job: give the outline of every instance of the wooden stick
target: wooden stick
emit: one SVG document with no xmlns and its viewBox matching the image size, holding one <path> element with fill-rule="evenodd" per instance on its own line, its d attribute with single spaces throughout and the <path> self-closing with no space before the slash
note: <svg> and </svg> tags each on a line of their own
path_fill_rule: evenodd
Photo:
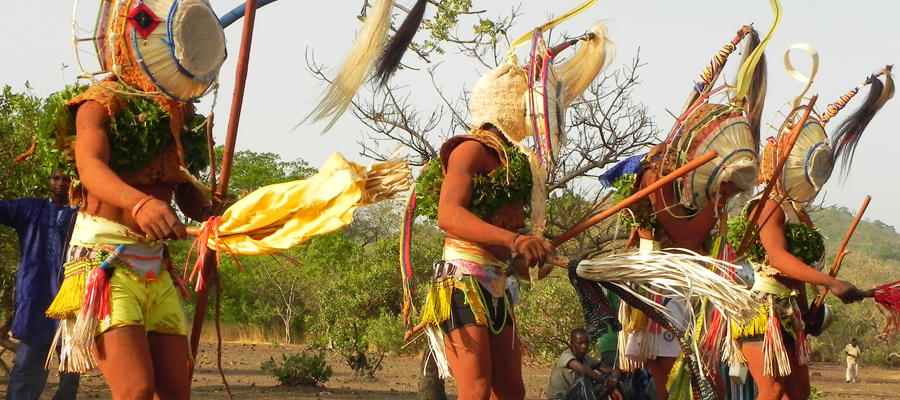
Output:
<svg viewBox="0 0 900 400">
<path fill-rule="evenodd" d="M 749 247 L 753 236 L 754 227 L 761 215 L 764 205 L 775 185 L 778 181 L 792 149 L 816 102 L 818 94 L 812 96 L 800 120 L 793 128 L 787 142 L 786 141 L 784 151 L 777 164 L 772 177 L 766 186 L 755 208 L 746 232 L 745 232 L 736 254 L 738 258 L 742 257 Z"/>
<path fill-rule="evenodd" d="M 216 198 L 225 199 L 227 194 L 228 185 L 233 162 L 233 156 L 235 145 L 248 69 L 251 44 L 257 6 L 257 0 L 247 0 L 244 21 L 241 45 L 239 53 L 232 104 L 218 186 L 218 196 L 214 196 L 213 201 L 217 202 Z M 191 353 L 194 360 L 198 353 L 200 337 L 209 299 L 209 285 L 207 284 L 198 291 L 190 339 Z M 215 263 L 214 251 L 206 248 L 206 259 L 198 278 L 213 278 L 213 274 L 208 271 L 216 268 Z"/>
<path fill-rule="evenodd" d="M 844 256 L 850 252 L 846 249 L 851 237 L 862 217 L 871 199 L 871 196 L 866 196 L 865 200 L 858 213 L 855 219 L 851 225 L 838 251 L 832 266 L 829 272 L 829 276 L 836 277 L 841 265 Z M 816 300 L 814 307 L 821 307 L 828 292 L 828 288 L 823 288 Z"/>
<path fill-rule="evenodd" d="M 554 248 L 557 247 L 593 226 L 609 217 L 614 215 L 623 209 L 631 205 L 678 178 L 698 168 L 704 164 L 714 159 L 717 155 L 715 151 L 710 151 L 679 168 L 673 172 L 659 179 L 631 196 L 589 219 L 570 229 L 552 241 L 551 243 Z"/>
</svg>

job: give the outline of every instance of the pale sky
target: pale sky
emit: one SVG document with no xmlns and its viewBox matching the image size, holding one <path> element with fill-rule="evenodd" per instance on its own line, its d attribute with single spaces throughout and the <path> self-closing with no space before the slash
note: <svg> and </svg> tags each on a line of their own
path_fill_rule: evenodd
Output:
<svg viewBox="0 0 900 400">
<path fill-rule="evenodd" d="M 322 89 L 305 68 L 304 52 L 314 51 L 317 61 L 335 67 L 350 47 L 360 25 L 356 17 L 363 2 L 359 0 L 332 0 L 322 1 L 280 0 L 258 11 L 237 149 L 276 153 L 286 160 L 301 158 L 316 168 L 337 150 L 353 161 L 366 163 L 356 142 L 367 132 L 349 113 L 328 134 L 319 135 L 323 125 L 296 125 L 309 113 Z M 767 0 L 730 0 L 650 1 L 600 0 L 595 6 L 557 28 L 574 34 L 586 31 L 595 20 L 605 20 L 618 52 L 610 70 L 629 64 L 640 47 L 642 84 L 635 93 L 635 99 L 645 104 L 664 131 L 672 122 L 665 109 L 678 113 L 695 79 L 716 51 L 732 38 L 741 25 L 753 22 L 761 34 L 768 30 L 773 16 Z M 781 58 L 786 49 L 795 43 L 804 42 L 818 49 L 821 65 L 811 92 L 820 94 L 820 109 L 885 65 L 900 62 L 900 39 L 894 30 L 900 3 L 886 0 L 820 1 L 783 1 L 784 17 L 767 49 L 770 67 L 768 99 L 763 121 L 771 122 L 779 106 L 800 92 L 803 86 L 786 75 Z M 72 44 L 71 18 L 74 1 L 9 1 L 0 19 L 0 85 L 11 85 L 15 91 L 24 91 L 27 80 L 38 96 L 46 96 L 74 82 L 79 72 Z M 865 217 L 900 228 L 900 214 L 894 208 L 900 189 L 894 182 L 900 175 L 889 164 L 898 158 L 899 136 L 891 121 L 900 109 L 900 99 L 893 99 L 871 123 L 856 152 L 856 160 L 848 181 L 840 185 L 836 172 L 819 198 L 828 205 L 835 204 L 856 210 L 867 194 L 873 197 Z M 514 37 L 544 22 L 548 15 L 565 12 L 583 0 L 536 1 L 474 0 L 474 9 L 487 10 L 486 16 L 502 16 L 520 4 L 521 16 L 510 34 Z M 444 62 L 438 67 L 438 81 L 446 97 L 457 98 L 463 88 L 469 88 L 485 70 L 448 47 L 447 55 L 431 60 Z M 242 25 L 240 21 L 226 30 L 229 57 L 222 69 L 216 112 L 216 139 L 221 145 L 224 141 Z M 438 101 L 432 91 L 430 77 L 423 73 L 405 73 L 396 82 L 405 84 L 421 110 L 436 109 Z M 237 0 L 211 0 L 215 11 L 221 15 L 242 2 Z M 801 52 L 791 58 L 802 71 L 809 67 Z M 97 1 L 81 0 L 79 7 L 92 14 Z M 429 67 L 409 54 L 403 61 L 414 67 Z M 474 20 L 463 21 L 459 35 L 465 37 Z M 197 108 L 208 112 L 213 96 L 207 96 Z M 849 113 L 846 109 L 829 127 L 835 127 Z M 863 101 L 857 97 L 848 108 L 853 109 Z M 738 60 L 725 70 L 731 77 Z M 81 24 L 90 27 L 93 23 L 89 17 Z M 401 4 L 410 6 L 413 0 L 402 0 Z"/>
</svg>

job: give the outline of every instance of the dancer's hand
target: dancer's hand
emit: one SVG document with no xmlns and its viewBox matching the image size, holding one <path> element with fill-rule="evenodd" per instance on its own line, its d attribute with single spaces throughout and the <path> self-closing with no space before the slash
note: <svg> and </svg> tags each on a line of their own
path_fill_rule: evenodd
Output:
<svg viewBox="0 0 900 400">
<path fill-rule="evenodd" d="M 539 264 L 543 265 L 548 255 L 554 252 L 552 245 L 548 242 L 537 237 L 525 235 L 517 235 L 512 242 L 510 248 L 515 254 L 522 255 L 525 259 L 525 266 L 529 268 Z"/>
<path fill-rule="evenodd" d="M 854 286 L 852 283 L 835 279 L 833 283 L 827 285 L 828 290 L 846 304 L 862 301 L 865 297 L 865 293 Z"/>
<path fill-rule="evenodd" d="M 184 225 L 167 202 L 159 199 L 151 199 L 141 206 L 134 216 L 136 222 L 146 236 L 151 240 L 170 239 L 184 239 L 187 235 Z"/>
</svg>

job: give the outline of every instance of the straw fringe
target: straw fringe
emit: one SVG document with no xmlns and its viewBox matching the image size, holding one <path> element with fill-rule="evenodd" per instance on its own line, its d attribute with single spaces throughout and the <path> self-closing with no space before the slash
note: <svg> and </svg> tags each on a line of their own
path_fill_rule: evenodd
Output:
<svg viewBox="0 0 900 400">
<path fill-rule="evenodd" d="M 650 293 L 663 296 L 688 300 L 695 298 L 706 298 L 726 317 L 741 323 L 751 321 L 756 315 L 756 303 L 753 299 L 751 292 L 740 284 L 717 275 L 709 269 L 739 268 L 726 262 L 703 256 L 684 249 L 668 249 L 675 252 L 658 252 L 619 254 L 596 260 L 584 260 L 578 266 L 578 276 L 588 279 L 613 283 L 632 293 L 632 289 L 623 284 L 630 282 L 637 283 Z M 663 309 L 660 305 L 648 300 L 656 309 Z"/>
<path fill-rule="evenodd" d="M 380 0 L 372 7 L 371 12 L 359 33 L 356 41 L 338 73 L 329 86 L 320 103 L 304 120 L 311 119 L 317 121 L 329 119 L 328 123 L 323 132 L 330 130 L 341 116 L 349 107 L 355 94 L 364 83 L 375 65 L 382 50 L 387 40 L 388 32 L 391 25 L 391 12 L 395 0 Z"/>
<path fill-rule="evenodd" d="M 366 199 L 363 200 L 362 204 L 372 204 L 380 201 L 398 198 L 399 197 L 410 190 L 412 183 L 412 174 L 407 161 L 393 160 L 373 164 L 365 169 L 362 175 L 366 182 Z"/>
<path fill-rule="evenodd" d="M 628 329 L 622 329 L 617 334 L 617 351 L 619 355 L 618 360 L 620 368 L 623 372 L 630 372 L 642 368 L 642 363 L 634 361 L 627 357 L 621 356 L 627 353 L 626 352 Z M 632 324 L 631 320 L 633 312 L 632 307 L 627 303 L 622 301 L 619 308 L 618 317 L 623 327 L 629 326 Z"/>
<path fill-rule="evenodd" d="M 431 349 L 430 356 L 434 357 L 438 372 L 438 378 L 443 379 L 449 378 L 451 374 L 449 363 L 447 359 L 443 332 L 435 325 L 428 325 L 424 328 L 429 340 L 429 344 Z"/>
<path fill-rule="evenodd" d="M 770 297 L 769 302 L 769 315 L 767 319 L 766 330 L 763 344 L 764 362 L 764 376 L 787 376 L 791 374 L 791 368 L 787 352 L 784 345 L 780 321 L 776 315 L 774 299 Z"/>
</svg>

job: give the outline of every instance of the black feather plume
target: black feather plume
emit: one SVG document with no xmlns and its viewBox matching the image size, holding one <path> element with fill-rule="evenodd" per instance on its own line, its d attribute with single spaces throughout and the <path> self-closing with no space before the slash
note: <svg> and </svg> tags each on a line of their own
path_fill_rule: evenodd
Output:
<svg viewBox="0 0 900 400">
<path fill-rule="evenodd" d="M 748 111 L 748 120 L 755 144 L 758 147 L 760 143 L 761 121 L 762 113 L 764 106 L 767 89 L 767 61 L 764 53 L 759 60 L 754 70 L 747 96 L 746 102 Z M 758 32 L 753 28 L 748 35 L 746 46 L 743 54 L 742 65 L 759 45 L 761 41 Z"/>
<path fill-rule="evenodd" d="M 832 136 L 832 146 L 835 158 L 841 157 L 841 173 L 845 177 L 852 163 L 854 153 L 863 132 L 872 119 L 893 94 L 893 84 L 890 73 L 886 73 L 885 77 L 888 84 L 883 83 L 873 75 L 868 82 L 870 89 L 864 104 L 852 113 L 849 118 L 841 123 Z"/>
<path fill-rule="evenodd" d="M 427 5 L 427 0 L 417 0 L 407 17 L 397 30 L 395 35 L 386 48 L 379 60 L 373 79 L 377 82 L 379 86 L 385 86 L 393 74 L 399 66 L 405 52 L 411 43 L 424 17 L 424 13 Z"/>
</svg>

